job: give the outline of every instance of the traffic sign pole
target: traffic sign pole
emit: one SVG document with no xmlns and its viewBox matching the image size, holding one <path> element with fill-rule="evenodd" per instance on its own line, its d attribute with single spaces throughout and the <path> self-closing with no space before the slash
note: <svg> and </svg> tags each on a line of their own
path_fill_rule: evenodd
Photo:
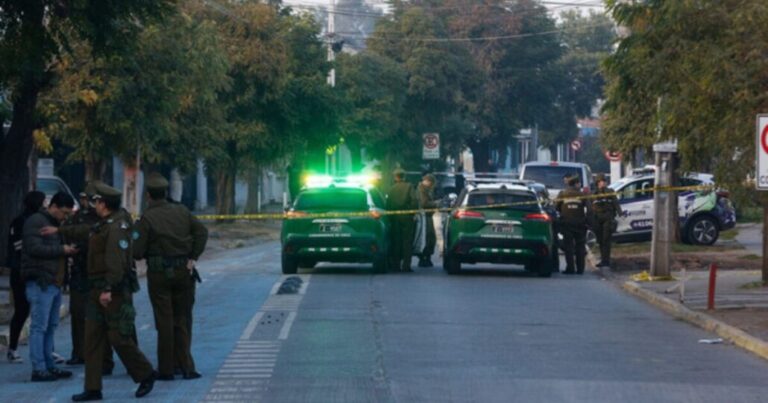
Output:
<svg viewBox="0 0 768 403">
<path fill-rule="evenodd" d="M 768 114 L 758 114 L 756 118 L 755 164 L 756 166 L 755 174 L 756 190 L 761 191 L 768 190 Z M 768 197 L 763 194 L 761 198 L 763 210 L 763 226 L 762 281 L 764 285 L 768 285 L 768 235 L 765 234 L 765 229 L 768 228 Z"/>
</svg>

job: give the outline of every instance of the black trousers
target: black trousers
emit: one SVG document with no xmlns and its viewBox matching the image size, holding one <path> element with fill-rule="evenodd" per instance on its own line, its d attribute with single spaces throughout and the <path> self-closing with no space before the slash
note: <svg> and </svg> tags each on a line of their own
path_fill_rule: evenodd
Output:
<svg viewBox="0 0 768 403">
<path fill-rule="evenodd" d="M 13 350 L 17 349 L 21 332 L 26 321 L 30 314 L 30 305 L 26 297 L 26 286 L 21 277 L 20 268 L 12 268 L 10 278 L 10 284 L 13 296 L 14 310 L 10 325 L 10 334 L 9 349 Z"/>
<path fill-rule="evenodd" d="M 574 272 L 574 268 L 577 273 L 583 273 L 585 268 L 586 244 L 586 226 L 583 224 L 575 224 L 563 223 L 561 229 L 563 236 L 563 248 L 565 252 L 566 268 L 567 272 Z"/>
</svg>

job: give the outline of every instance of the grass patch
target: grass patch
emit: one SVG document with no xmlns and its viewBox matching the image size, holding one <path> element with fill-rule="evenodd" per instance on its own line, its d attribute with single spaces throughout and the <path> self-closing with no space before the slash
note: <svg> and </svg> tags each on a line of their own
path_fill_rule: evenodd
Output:
<svg viewBox="0 0 768 403">
<path fill-rule="evenodd" d="M 672 246 L 672 253 L 693 253 L 697 252 L 708 253 L 715 253 L 743 249 L 742 245 L 715 245 L 709 246 L 682 244 L 681 243 L 674 243 Z M 650 254 L 651 250 L 651 242 L 643 242 L 641 243 L 636 243 L 614 244 L 613 249 L 616 255 L 631 255 Z"/>
<path fill-rule="evenodd" d="M 747 260 L 758 260 L 762 259 L 762 257 L 758 255 L 754 254 L 748 254 L 750 255 L 745 255 L 740 257 L 740 259 Z"/>
<path fill-rule="evenodd" d="M 756 281 L 748 283 L 747 283 L 739 287 L 739 288 L 744 289 L 757 289 L 765 287 L 766 285 L 764 282 L 760 281 Z"/>
<path fill-rule="evenodd" d="M 737 212 L 737 221 L 740 223 L 761 223 L 763 220 L 763 207 L 749 207 L 745 207 L 741 209 Z"/>
<path fill-rule="evenodd" d="M 731 229 L 720 233 L 720 239 L 729 241 L 734 240 L 738 236 L 739 232 L 739 231 L 735 229 Z"/>
</svg>

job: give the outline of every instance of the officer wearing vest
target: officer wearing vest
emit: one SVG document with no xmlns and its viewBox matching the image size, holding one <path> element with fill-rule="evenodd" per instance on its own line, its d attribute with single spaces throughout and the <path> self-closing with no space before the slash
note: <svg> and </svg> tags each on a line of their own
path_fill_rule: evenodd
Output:
<svg viewBox="0 0 768 403">
<path fill-rule="evenodd" d="M 412 272 L 411 261 L 414 238 L 414 214 L 410 213 L 408 214 L 395 214 L 390 216 L 390 225 L 389 264 L 392 269 L 404 272 Z M 414 189 L 412 185 L 405 180 L 405 171 L 399 168 L 393 171 L 394 180 L 395 182 L 387 194 L 386 207 L 388 211 L 393 211 L 414 210 L 418 205 L 418 200 Z"/>
<path fill-rule="evenodd" d="M 584 198 L 584 193 L 579 189 L 580 181 L 579 176 L 570 176 L 565 179 L 568 186 L 556 197 L 555 204 L 556 209 L 559 214 L 560 226 L 560 230 L 563 235 L 563 248 L 565 252 L 566 266 L 564 274 L 583 274 L 585 266 L 587 220 L 590 213 L 589 204 Z"/>
<path fill-rule="evenodd" d="M 621 208 L 615 193 L 611 189 L 607 187 L 607 182 L 603 174 L 596 175 L 597 189 L 592 203 L 592 207 L 595 217 L 594 231 L 600 248 L 601 259 L 597 266 L 602 267 L 610 265 L 610 255 L 611 251 L 612 235 L 615 230 L 617 217 L 621 214 Z"/>
<path fill-rule="evenodd" d="M 436 233 L 433 218 L 434 213 L 433 210 L 439 207 L 434 195 L 436 182 L 436 177 L 432 174 L 425 174 L 417 188 L 419 208 L 428 211 L 424 213 L 425 221 L 426 242 L 424 249 L 418 253 L 419 257 L 418 267 L 434 267 L 431 258 L 435 251 L 436 241 Z"/>
<path fill-rule="evenodd" d="M 152 391 L 157 374 L 151 364 L 137 346 L 135 340 L 135 311 L 132 301 L 132 294 L 139 290 L 136 274 L 133 270 L 132 245 L 132 227 L 129 219 L 120 210 L 121 192 L 102 183 L 95 184 L 94 208 L 101 221 L 92 228 L 88 244 L 88 255 L 87 264 L 89 291 L 86 309 L 85 336 L 85 392 L 71 397 L 73 401 L 101 400 L 103 356 L 108 342 L 114 348 L 134 382 L 141 383 L 135 393 L 135 397 L 143 397 Z"/>
<path fill-rule="evenodd" d="M 158 338 L 157 348 L 159 380 L 173 380 L 175 366 L 180 368 L 184 379 L 195 379 L 201 376 L 196 370 L 194 361 L 191 354 L 191 335 L 192 313 L 195 296 L 195 279 L 199 279 L 194 263 L 204 251 L 208 236 L 207 229 L 181 204 L 168 202 L 166 198 L 169 183 L 161 174 L 152 174 L 147 177 L 146 185 L 149 198 L 149 204 L 144 214 L 137 224 L 134 236 L 134 258 L 139 259 L 146 259 L 149 296 L 153 307 Z"/>
</svg>

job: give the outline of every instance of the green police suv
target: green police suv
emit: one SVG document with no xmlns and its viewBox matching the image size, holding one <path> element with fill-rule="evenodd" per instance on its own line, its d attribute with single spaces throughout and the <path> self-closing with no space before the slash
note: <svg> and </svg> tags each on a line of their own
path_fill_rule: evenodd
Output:
<svg viewBox="0 0 768 403">
<path fill-rule="evenodd" d="M 462 263 L 483 263 L 516 264 L 524 265 L 526 270 L 547 278 L 553 272 L 559 271 L 559 257 L 555 243 L 552 219 L 544 210 L 534 189 L 529 186 L 513 183 L 490 183 L 467 186 L 457 198 L 445 226 L 444 269 L 450 274 L 456 274 L 461 271 Z"/>
<path fill-rule="evenodd" d="M 374 272 L 386 272 L 386 261 L 388 224 L 384 212 L 385 204 L 381 193 L 373 186 L 368 178 L 355 176 L 342 178 L 320 176 L 308 178 L 307 183 L 285 215 L 281 232 L 282 252 L 282 273 L 287 274 L 296 273 L 299 266 L 310 268 L 320 262 L 373 263 Z"/>
</svg>

